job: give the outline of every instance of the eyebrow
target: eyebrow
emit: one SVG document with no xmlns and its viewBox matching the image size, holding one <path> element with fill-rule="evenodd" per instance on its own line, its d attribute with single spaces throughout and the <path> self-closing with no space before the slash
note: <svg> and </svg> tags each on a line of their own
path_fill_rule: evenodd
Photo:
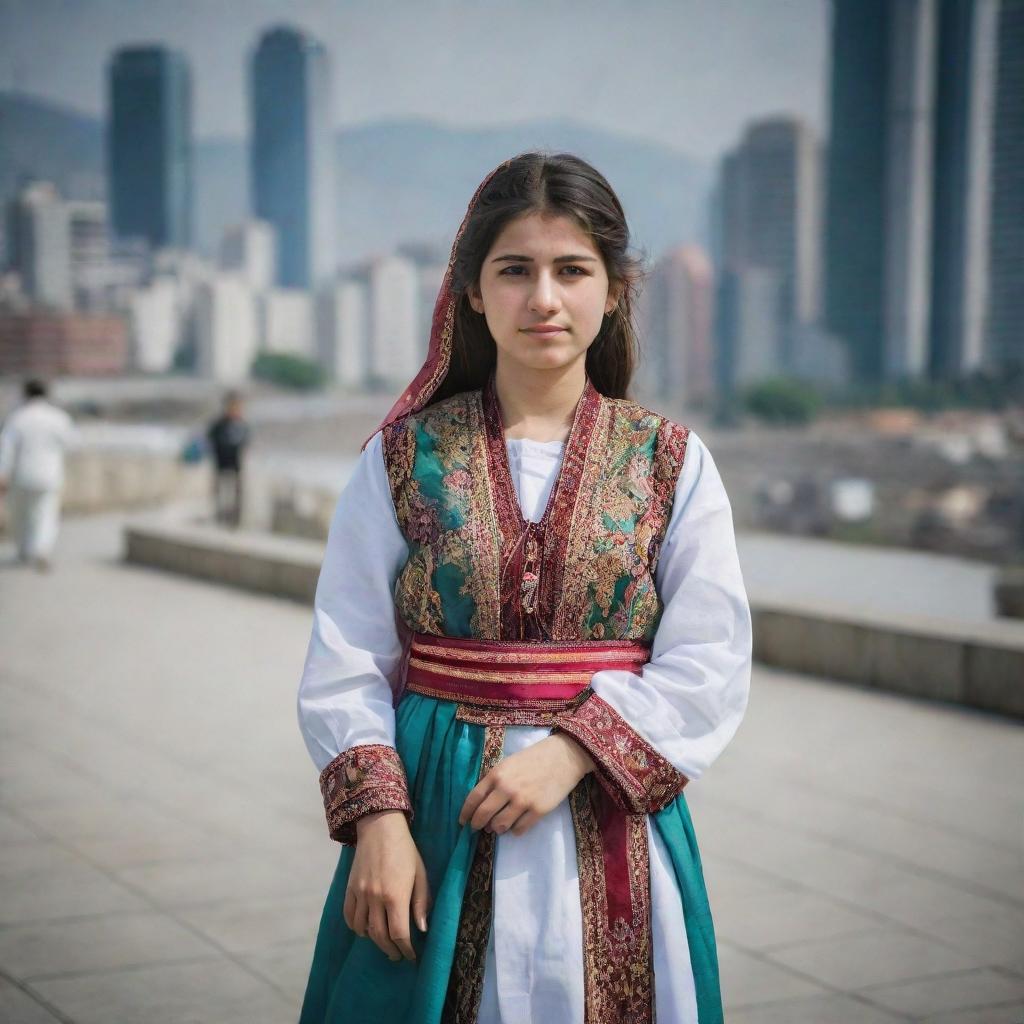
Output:
<svg viewBox="0 0 1024 1024">
<path fill-rule="evenodd" d="M 565 256 L 556 257 L 553 262 L 557 263 L 572 262 L 596 262 L 596 258 L 588 255 L 563 255 Z M 506 254 L 495 258 L 490 262 L 534 262 L 533 258 L 525 255 Z"/>
</svg>

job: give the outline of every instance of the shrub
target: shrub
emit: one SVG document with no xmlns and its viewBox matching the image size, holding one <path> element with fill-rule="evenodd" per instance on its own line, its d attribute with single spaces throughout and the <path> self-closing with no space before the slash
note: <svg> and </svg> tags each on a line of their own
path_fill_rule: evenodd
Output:
<svg viewBox="0 0 1024 1024">
<path fill-rule="evenodd" d="M 326 381 L 326 373 L 319 364 L 300 356 L 284 353 L 262 353 L 257 356 L 252 365 L 251 372 L 253 377 L 296 390 L 313 390 L 322 388 Z"/>
<path fill-rule="evenodd" d="M 817 413 L 821 406 L 821 397 L 818 391 L 810 384 L 797 380 L 785 378 L 770 378 L 748 387 L 743 394 L 743 406 L 754 416 L 767 422 L 787 424 L 800 424 L 809 422 Z"/>
</svg>

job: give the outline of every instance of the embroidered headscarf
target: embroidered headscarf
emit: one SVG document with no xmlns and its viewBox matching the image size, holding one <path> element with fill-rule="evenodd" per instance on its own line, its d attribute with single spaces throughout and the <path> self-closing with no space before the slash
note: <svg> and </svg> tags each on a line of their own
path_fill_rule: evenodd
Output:
<svg viewBox="0 0 1024 1024">
<path fill-rule="evenodd" d="M 385 418 L 363 443 L 362 449 L 376 433 L 402 417 L 423 409 L 447 377 L 451 358 L 456 308 L 458 297 L 453 293 L 452 284 L 458 246 L 466 226 L 482 192 L 496 174 L 511 163 L 510 159 L 495 167 L 481 182 L 469 203 L 463 219 L 456 233 L 447 267 L 434 308 L 426 360 L 410 384 L 406 387 Z"/>
</svg>

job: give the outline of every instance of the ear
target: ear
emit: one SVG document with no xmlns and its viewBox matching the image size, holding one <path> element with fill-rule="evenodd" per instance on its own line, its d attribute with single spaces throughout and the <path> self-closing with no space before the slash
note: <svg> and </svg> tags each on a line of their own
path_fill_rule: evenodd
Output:
<svg viewBox="0 0 1024 1024">
<path fill-rule="evenodd" d="M 623 291 L 623 286 L 621 282 L 614 282 L 610 284 L 608 294 L 605 305 L 605 315 L 612 313 L 617 305 Z"/>
<path fill-rule="evenodd" d="M 474 284 L 467 289 L 467 297 L 472 309 L 476 312 L 482 314 L 484 311 L 482 297 L 478 285 Z"/>
</svg>

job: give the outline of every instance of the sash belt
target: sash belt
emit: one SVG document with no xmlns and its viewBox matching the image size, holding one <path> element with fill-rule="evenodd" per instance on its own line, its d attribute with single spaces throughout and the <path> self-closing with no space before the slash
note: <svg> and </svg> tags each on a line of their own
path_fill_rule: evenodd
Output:
<svg viewBox="0 0 1024 1024">
<path fill-rule="evenodd" d="M 621 669 L 639 672 L 650 656 L 650 647 L 636 641 L 582 641 L 552 642 L 462 639 L 415 633 L 411 642 L 405 688 L 414 693 L 460 703 L 459 717 L 471 721 L 480 720 L 480 712 L 489 712 L 488 723 L 497 725 L 503 711 L 509 713 L 505 724 L 525 724 L 525 720 L 549 721 L 553 713 L 575 707 L 585 695 L 593 675 L 603 669 Z"/>
<path fill-rule="evenodd" d="M 589 697 L 591 676 L 603 669 L 623 669 L 639 673 L 650 657 L 650 647 L 636 641 L 515 641 L 462 639 L 415 633 L 409 650 L 405 691 L 458 703 L 457 719 L 485 726 L 480 779 L 501 761 L 505 726 L 552 724 L 558 715 L 568 713 Z M 590 774 L 574 788 L 568 798 L 575 835 L 583 927 L 586 1016 L 588 1024 L 652 1024 L 654 1017 L 649 858 L 646 815 L 624 812 L 607 795 Z M 444 1024 L 475 1024 L 479 1010 L 492 910 L 495 834 L 481 830 L 478 834 L 463 898 L 454 957 L 441 1019 Z"/>
</svg>

